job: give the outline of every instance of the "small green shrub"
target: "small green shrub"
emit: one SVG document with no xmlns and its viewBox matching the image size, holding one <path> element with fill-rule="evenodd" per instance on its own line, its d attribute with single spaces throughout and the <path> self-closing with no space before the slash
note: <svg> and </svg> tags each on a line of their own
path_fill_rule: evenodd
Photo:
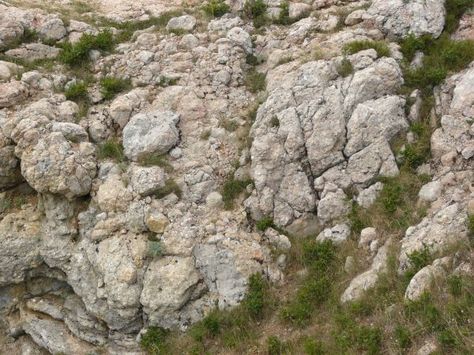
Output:
<svg viewBox="0 0 474 355">
<path fill-rule="evenodd" d="M 264 91 L 266 87 L 266 75 L 257 71 L 253 69 L 246 74 L 245 79 L 245 84 L 248 90 L 252 93 L 257 93 L 260 91 Z"/>
<path fill-rule="evenodd" d="M 474 7 L 474 0 L 447 0 L 445 3 L 446 12 L 447 12 L 446 16 L 445 25 L 445 32 L 450 34 L 455 32 L 459 24 L 459 20 L 464 13 L 471 8 Z"/>
<path fill-rule="evenodd" d="M 267 354 L 270 355 L 279 355 L 283 354 L 284 350 L 284 344 L 278 337 L 274 336 L 269 336 L 267 339 Z"/>
<path fill-rule="evenodd" d="M 304 340 L 303 347 L 304 351 L 306 355 L 323 355 L 328 353 L 325 351 L 323 343 L 312 338 L 308 338 Z"/>
<path fill-rule="evenodd" d="M 451 295 L 457 297 L 461 296 L 462 294 L 464 284 L 463 279 L 461 276 L 455 275 L 450 275 L 447 279 L 448 290 Z"/>
<path fill-rule="evenodd" d="M 386 42 L 382 41 L 358 40 L 360 41 L 356 41 L 350 42 L 343 46 L 343 51 L 347 54 L 353 54 L 359 52 L 363 50 L 372 49 L 376 50 L 378 57 L 390 57 L 390 50 Z"/>
<path fill-rule="evenodd" d="M 267 285 L 263 278 L 261 274 L 253 274 L 249 279 L 248 289 L 247 294 L 243 302 L 243 306 L 251 317 L 256 319 L 260 319 L 263 315 L 266 302 L 266 293 Z"/>
<path fill-rule="evenodd" d="M 252 183 L 252 181 L 248 180 L 243 181 L 230 179 L 225 182 L 223 187 L 222 194 L 225 209 L 229 210 L 234 207 L 234 200 L 245 190 L 248 185 Z"/>
<path fill-rule="evenodd" d="M 397 344 L 401 350 L 406 350 L 410 347 L 412 342 L 411 339 L 411 331 L 402 325 L 397 325 L 394 331 L 394 336 Z"/>
<path fill-rule="evenodd" d="M 206 14 L 211 17 L 220 17 L 229 12 L 230 11 L 230 7 L 226 4 L 224 0 L 209 0 L 204 6 L 203 4 L 203 9 Z"/>
<path fill-rule="evenodd" d="M 314 271 L 322 275 L 326 273 L 337 259 L 336 248 L 334 244 L 330 240 L 328 241 L 319 242 L 315 240 L 308 240 L 303 245 L 303 262 L 306 267 L 310 267 L 312 271 Z"/>
<path fill-rule="evenodd" d="M 274 22 L 281 25 L 288 25 L 292 22 L 289 15 L 289 2 L 287 1 L 283 1 L 280 5 L 280 12 L 278 17 Z"/>
<path fill-rule="evenodd" d="M 438 334 L 437 339 L 439 342 L 443 350 L 447 353 L 458 345 L 458 342 L 455 335 L 454 334 L 450 329 L 442 329 Z"/>
<path fill-rule="evenodd" d="M 163 355 L 168 354 L 167 338 L 170 332 L 162 328 L 156 327 L 149 327 L 147 331 L 141 336 L 140 343 L 141 347 L 145 350 L 150 354 L 157 355 Z"/>
<path fill-rule="evenodd" d="M 246 17 L 253 19 L 253 23 L 255 28 L 259 28 L 265 25 L 267 21 L 266 10 L 267 12 L 267 3 L 263 0 L 246 0 L 244 6 L 243 11 Z"/>
<path fill-rule="evenodd" d="M 160 241 L 148 241 L 148 255 L 153 258 L 159 257 L 163 255 L 163 247 Z"/>
<path fill-rule="evenodd" d="M 114 139 L 110 139 L 104 143 L 100 144 L 98 148 L 98 158 L 102 160 L 103 159 L 113 159 L 119 162 L 124 161 L 125 159 L 124 151 L 123 147 L 121 143 Z"/>
<path fill-rule="evenodd" d="M 474 237 L 474 215 L 469 215 L 468 218 L 468 229 L 469 235 L 471 238 L 472 240 Z"/>
<path fill-rule="evenodd" d="M 370 327 L 366 326 L 362 326 L 357 330 L 356 341 L 357 345 L 359 349 L 368 351 L 366 352 L 373 355 L 380 354 L 381 350 L 382 342 L 382 331 L 378 328 Z"/>
<path fill-rule="evenodd" d="M 109 100 L 115 97 L 118 93 L 122 92 L 131 88 L 131 84 L 130 80 L 112 77 L 106 77 L 100 81 L 101 92 L 105 100 Z"/>
<path fill-rule="evenodd" d="M 182 191 L 178 184 L 172 179 L 168 179 L 166 182 L 164 187 L 160 189 L 154 194 L 157 199 L 160 199 L 165 197 L 172 193 L 173 193 L 179 198 L 183 197 L 182 196 Z"/>
<path fill-rule="evenodd" d="M 351 62 L 347 58 L 343 58 L 343 59 L 337 69 L 338 74 L 343 77 L 346 77 L 350 75 L 354 72 L 354 69 Z"/>
<path fill-rule="evenodd" d="M 65 95 L 67 100 L 76 101 L 84 101 L 88 100 L 88 95 L 87 84 L 84 82 L 76 82 L 68 87 L 65 91 Z"/>
<path fill-rule="evenodd" d="M 270 217 L 266 217 L 256 222 L 256 226 L 257 230 L 262 231 L 262 232 L 269 228 L 274 226 L 274 224 L 273 219 L 269 218 Z"/>
<path fill-rule="evenodd" d="M 105 30 L 95 35 L 87 34 L 83 34 L 79 41 L 74 44 L 68 42 L 64 44 L 59 59 L 65 64 L 72 66 L 77 66 L 85 64 L 89 61 L 89 52 L 92 50 L 109 51 L 113 49 L 114 43 L 112 34 L 109 30 Z"/>
<path fill-rule="evenodd" d="M 425 327 L 430 330 L 439 330 L 442 326 L 443 321 L 440 315 L 441 315 L 439 310 L 434 303 L 431 295 L 425 292 L 418 300 L 414 301 L 410 301 L 405 304 L 404 309 L 405 315 L 409 320 L 414 321 L 420 322 Z"/>
</svg>

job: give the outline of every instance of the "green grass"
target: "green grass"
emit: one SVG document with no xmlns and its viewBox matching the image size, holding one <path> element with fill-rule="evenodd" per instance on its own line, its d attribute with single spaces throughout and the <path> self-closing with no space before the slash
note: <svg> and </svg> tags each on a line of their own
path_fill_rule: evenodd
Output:
<svg viewBox="0 0 474 355">
<path fill-rule="evenodd" d="M 83 35 L 78 42 L 73 44 L 68 42 L 62 45 L 62 51 L 59 57 L 61 62 L 70 66 L 73 67 L 86 65 L 89 61 L 89 54 L 91 50 L 98 50 L 104 52 L 111 51 L 114 47 L 114 42 L 112 32 L 108 30 L 105 30 L 96 35 L 86 34 Z"/>
<path fill-rule="evenodd" d="M 121 162 L 125 160 L 124 150 L 121 143 L 114 139 L 110 139 L 104 143 L 98 145 L 98 157 L 100 160 L 107 159 L 112 159 L 118 162 Z"/>
<path fill-rule="evenodd" d="M 469 215 L 468 218 L 468 227 L 469 235 L 471 239 L 474 239 L 474 215 Z"/>
<path fill-rule="evenodd" d="M 139 159 L 139 164 L 143 166 L 157 166 L 161 167 L 168 173 L 169 173 L 173 172 L 174 168 L 173 167 L 170 163 L 166 154 L 159 154 L 153 153 L 155 154 L 149 154 L 144 156 Z"/>
<path fill-rule="evenodd" d="M 447 14 L 445 24 L 445 32 L 450 34 L 455 32 L 459 24 L 459 20 L 464 13 L 468 10 L 474 7 L 474 0 L 446 0 L 445 6 Z"/>
<path fill-rule="evenodd" d="M 229 12 L 230 11 L 230 7 L 226 4 L 224 0 L 209 0 L 207 3 L 202 6 L 202 8 L 206 14 L 210 17 L 220 17 Z"/>
<path fill-rule="evenodd" d="M 255 28 L 260 28 L 267 24 L 268 20 L 266 13 L 268 6 L 264 0 L 246 0 L 244 4 L 243 12 L 246 18 L 253 20 L 253 24 Z"/>
<path fill-rule="evenodd" d="M 390 50 L 386 42 L 382 41 L 358 40 L 360 41 L 356 41 L 350 42 L 344 45 L 343 50 L 344 54 L 354 54 L 363 50 L 372 49 L 376 50 L 378 57 L 390 57 Z"/>
<path fill-rule="evenodd" d="M 257 230 L 262 231 L 262 232 L 269 228 L 274 226 L 274 223 L 272 218 L 266 217 L 256 222 L 256 226 Z"/>
<path fill-rule="evenodd" d="M 340 76 L 345 77 L 349 76 L 349 75 L 353 74 L 354 70 L 351 61 L 344 57 L 340 64 L 337 68 L 337 71 Z"/>
<path fill-rule="evenodd" d="M 244 192 L 247 186 L 253 182 L 249 180 L 242 181 L 231 178 L 224 183 L 222 190 L 222 195 L 225 209 L 230 210 L 234 207 L 234 201 L 240 194 Z"/>
<path fill-rule="evenodd" d="M 263 73 L 261 73 L 254 69 L 250 69 L 247 73 L 245 77 L 245 85 L 247 88 L 251 93 L 257 93 L 266 89 L 266 75 Z"/>
<path fill-rule="evenodd" d="M 113 77 L 104 77 L 100 82 L 101 92 L 105 100 L 109 100 L 114 98 L 118 93 L 131 89 L 131 81 L 128 79 L 124 79 Z"/>
<path fill-rule="evenodd" d="M 143 334 L 140 340 L 140 344 L 143 349 L 147 351 L 148 354 L 153 355 L 162 355 L 169 354 L 169 348 L 167 345 L 167 338 L 169 334 L 169 331 L 158 327 L 149 327 L 144 335 Z"/>
<path fill-rule="evenodd" d="M 76 101 L 76 102 L 81 101 L 88 101 L 88 88 L 86 83 L 84 82 L 76 82 L 68 87 L 65 91 L 65 95 L 67 100 Z"/>
<path fill-rule="evenodd" d="M 268 285 L 263 279 L 261 274 L 254 274 L 249 278 L 248 291 L 245 299 L 242 303 L 242 306 L 251 317 L 255 319 L 259 319 L 263 318 L 264 313 L 267 300 L 265 299 L 267 294 Z"/>
</svg>

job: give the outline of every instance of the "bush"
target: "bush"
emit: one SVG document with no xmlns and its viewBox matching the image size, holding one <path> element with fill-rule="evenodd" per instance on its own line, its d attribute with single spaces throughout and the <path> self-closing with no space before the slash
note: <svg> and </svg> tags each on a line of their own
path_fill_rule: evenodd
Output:
<svg viewBox="0 0 474 355">
<path fill-rule="evenodd" d="M 246 17 L 253 19 L 253 23 L 256 28 L 259 28 L 265 25 L 267 21 L 266 13 L 267 9 L 267 3 L 263 0 L 246 0 L 244 6 L 243 11 Z"/>
<path fill-rule="evenodd" d="M 343 77 L 346 77 L 350 75 L 354 72 L 354 69 L 351 62 L 346 58 L 343 58 L 343 59 L 337 69 L 338 74 Z"/>
<path fill-rule="evenodd" d="M 379 328 L 375 328 L 366 326 L 362 326 L 358 329 L 356 337 L 356 341 L 358 348 L 362 349 L 367 351 L 367 354 L 380 354 L 381 350 L 382 342 L 382 332 Z"/>
<path fill-rule="evenodd" d="M 76 82 L 68 87 L 65 91 L 65 95 L 67 100 L 76 101 L 88 101 L 88 92 L 86 83 L 82 82 Z"/>
<path fill-rule="evenodd" d="M 109 100 L 115 97 L 119 93 L 123 91 L 128 90 L 131 86 L 130 80 L 117 78 L 113 77 L 106 77 L 100 81 L 101 88 L 101 92 L 105 100 Z"/>
<path fill-rule="evenodd" d="M 331 266 L 337 259 L 336 248 L 332 241 L 328 240 L 321 242 L 315 240 L 311 240 L 303 243 L 303 262 L 306 267 L 310 267 L 311 270 L 323 275 L 329 270 Z"/>
<path fill-rule="evenodd" d="M 353 54 L 363 50 L 372 49 L 376 50 L 378 57 L 390 57 L 390 50 L 386 42 L 382 41 L 359 40 L 361 41 L 355 41 L 348 43 L 343 47 L 343 51 L 347 54 Z"/>
<path fill-rule="evenodd" d="M 401 350 L 406 350 L 410 347 L 411 343 L 411 332 L 405 327 L 401 325 L 397 325 L 394 332 L 395 339 L 397 343 Z"/>
<path fill-rule="evenodd" d="M 125 157 L 122 144 L 116 140 L 114 139 L 110 139 L 104 143 L 100 144 L 98 148 L 98 158 L 101 159 L 113 159 L 119 162 L 124 161 Z"/>
<path fill-rule="evenodd" d="M 260 91 L 264 91 L 266 87 L 266 75 L 257 71 L 253 69 L 246 74 L 245 79 L 245 84 L 248 90 L 252 93 L 257 93 Z"/>
<path fill-rule="evenodd" d="M 205 13 L 209 16 L 214 17 L 220 17 L 229 12 L 230 11 L 230 7 L 226 4 L 224 0 L 210 0 L 207 4 L 203 5 L 203 9 Z"/>
<path fill-rule="evenodd" d="M 151 240 L 153 241 L 148 241 L 148 256 L 153 257 L 151 258 L 159 257 L 163 255 L 163 247 L 160 241 L 155 241 Z"/>
<path fill-rule="evenodd" d="M 146 350 L 149 354 L 158 355 L 163 355 L 168 354 L 168 348 L 166 343 L 169 332 L 163 328 L 155 327 L 149 327 L 145 334 L 141 335 L 140 344 L 144 350 Z"/>
<path fill-rule="evenodd" d="M 243 181 L 231 179 L 224 183 L 222 194 L 225 209 L 229 210 L 234 207 L 234 200 L 245 190 L 248 185 L 252 183 L 252 181 L 248 180 Z"/>
<path fill-rule="evenodd" d="M 321 342 L 311 338 L 306 338 L 303 345 L 304 351 L 306 355 L 322 355 L 327 354 L 322 343 Z"/>
<path fill-rule="evenodd" d="M 243 302 L 243 306 L 251 317 L 257 319 L 262 318 L 264 312 L 264 308 L 266 304 L 266 290 L 267 286 L 261 275 L 262 274 L 253 274 L 249 279 L 248 289 L 247 294 Z"/>
<path fill-rule="evenodd" d="M 83 34 L 79 41 L 75 44 L 67 43 L 64 44 L 59 59 L 65 64 L 72 66 L 79 66 L 89 61 L 89 52 L 92 50 L 109 51 L 113 49 L 114 43 L 112 34 L 109 30 L 105 30 L 96 35 L 87 34 Z"/>
<path fill-rule="evenodd" d="M 257 230 L 264 232 L 267 229 L 274 226 L 274 224 L 273 219 L 269 218 L 270 217 L 266 217 L 256 222 L 256 226 Z"/>
<path fill-rule="evenodd" d="M 474 7 L 474 0 L 447 0 L 445 4 L 446 11 L 447 13 L 445 23 L 445 32 L 450 34 L 455 32 L 459 24 L 459 20 L 464 13 L 471 8 Z"/>
<path fill-rule="evenodd" d="M 267 354 L 270 355 L 279 355 L 283 354 L 284 350 L 284 342 L 280 341 L 278 337 L 274 336 L 269 336 L 267 339 Z"/>
<path fill-rule="evenodd" d="M 280 12 L 278 17 L 274 22 L 281 25 L 288 25 L 292 22 L 289 16 L 289 2 L 287 1 L 283 1 L 280 5 Z"/>
</svg>

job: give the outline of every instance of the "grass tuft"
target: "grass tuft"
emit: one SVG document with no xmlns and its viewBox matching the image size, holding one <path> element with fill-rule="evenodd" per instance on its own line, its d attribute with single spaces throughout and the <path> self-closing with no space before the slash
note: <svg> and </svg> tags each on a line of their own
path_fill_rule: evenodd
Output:
<svg viewBox="0 0 474 355">
<path fill-rule="evenodd" d="M 353 74 L 354 70 L 351 61 L 344 57 L 341 62 L 339 66 L 337 67 L 337 71 L 340 76 L 345 77 L 349 76 L 349 75 Z"/>
<path fill-rule="evenodd" d="M 242 181 L 231 178 L 224 183 L 222 191 L 222 195 L 225 209 L 230 210 L 234 207 L 234 201 L 241 193 L 245 191 L 246 187 L 250 184 L 252 184 L 251 180 Z"/>
<path fill-rule="evenodd" d="M 343 48 L 344 53 L 349 54 L 354 54 L 363 50 L 372 49 L 376 50 L 378 57 L 390 57 L 390 50 L 386 42 L 382 41 L 358 40 L 360 41 L 355 41 L 347 43 Z"/>
<path fill-rule="evenodd" d="M 229 12 L 230 8 L 228 4 L 226 4 L 224 0 L 209 0 L 207 3 L 202 6 L 202 8 L 207 15 L 214 18 L 216 17 L 220 17 Z"/>
<path fill-rule="evenodd" d="M 130 80 L 113 77 L 106 77 L 100 81 L 101 92 L 105 100 L 109 100 L 114 98 L 118 93 L 131 89 L 131 84 Z"/>
<path fill-rule="evenodd" d="M 248 71 L 245 77 L 245 84 L 248 90 L 252 93 L 257 93 L 266 89 L 266 75 L 263 73 L 261 73 L 254 69 L 250 69 L 252 70 Z"/>
<path fill-rule="evenodd" d="M 170 332 L 162 328 L 156 327 L 149 327 L 146 332 L 141 336 L 140 343 L 141 347 L 145 350 L 150 354 L 155 355 L 163 355 L 168 354 L 169 349 L 167 345 L 167 338 Z"/>
<path fill-rule="evenodd" d="M 114 42 L 112 32 L 108 30 L 105 30 L 96 35 L 83 34 L 79 41 L 74 44 L 68 42 L 62 45 L 62 51 L 59 58 L 63 63 L 73 67 L 86 65 L 89 61 L 89 52 L 92 50 L 98 50 L 106 52 L 111 51 L 114 46 Z"/>
<path fill-rule="evenodd" d="M 107 159 L 112 159 L 118 162 L 121 162 L 125 160 L 124 149 L 121 143 L 114 139 L 110 139 L 104 143 L 100 144 L 98 148 L 98 157 L 100 160 Z"/>
</svg>

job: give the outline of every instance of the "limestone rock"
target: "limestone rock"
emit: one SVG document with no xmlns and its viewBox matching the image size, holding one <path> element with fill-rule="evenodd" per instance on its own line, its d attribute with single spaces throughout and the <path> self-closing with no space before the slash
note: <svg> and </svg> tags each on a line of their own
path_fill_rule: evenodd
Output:
<svg viewBox="0 0 474 355">
<path fill-rule="evenodd" d="M 418 194 L 419 198 L 423 201 L 428 202 L 432 202 L 436 200 L 437 200 L 441 193 L 442 187 L 440 181 L 432 181 L 422 186 Z"/>
<path fill-rule="evenodd" d="M 446 276 L 446 271 L 444 267 L 448 262 L 449 258 L 444 258 L 435 260 L 432 265 L 426 266 L 416 273 L 411 280 L 405 292 L 405 299 L 409 300 L 414 301 L 418 300 L 422 295 L 430 289 L 433 282 L 442 278 Z"/>
<path fill-rule="evenodd" d="M 196 25 L 196 20 L 193 16 L 187 15 L 183 15 L 185 16 L 175 17 L 171 19 L 170 19 L 166 27 L 167 31 L 192 31 Z"/>
<path fill-rule="evenodd" d="M 135 161 L 150 154 L 162 154 L 166 153 L 178 143 L 180 135 L 177 126 L 180 117 L 177 114 L 170 111 L 154 111 L 149 113 L 141 113 L 132 117 L 123 130 L 123 142 L 125 155 L 130 159 Z"/>
<path fill-rule="evenodd" d="M 401 37 L 412 34 L 418 37 L 425 34 L 432 35 L 436 38 L 440 35 L 444 27 L 446 12 L 444 5 L 444 0 L 413 0 L 409 1 L 399 0 L 374 0 L 367 11 L 375 20 L 384 31 L 390 35 Z"/>
<path fill-rule="evenodd" d="M 351 230 L 349 226 L 346 224 L 339 224 L 331 228 L 327 228 L 322 231 L 317 237 L 316 240 L 318 241 L 322 241 L 331 240 L 334 244 L 339 244 L 345 241 L 349 238 Z"/>
<path fill-rule="evenodd" d="M 149 195 L 155 192 L 161 188 L 165 186 L 166 181 L 166 177 L 163 169 L 157 166 L 146 167 L 132 166 L 129 173 L 130 175 L 130 183 L 133 190 L 137 193 L 143 196 Z"/>
<path fill-rule="evenodd" d="M 351 281 L 349 285 L 341 297 L 341 302 L 347 302 L 354 301 L 359 299 L 363 296 L 364 292 L 373 287 L 374 287 L 379 278 L 379 275 L 387 271 L 387 264 L 389 247 L 391 242 L 389 240 L 380 248 L 375 257 L 370 268 L 365 272 L 359 275 Z"/>
<path fill-rule="evenodd" d="M 26 98 L 28 94 L 28 89 L 25 84 L 19 81 L 12 81 L 8 83 L 0 83 L 0 108 L 10 107 L 18 104 Z"/>
</svg>

